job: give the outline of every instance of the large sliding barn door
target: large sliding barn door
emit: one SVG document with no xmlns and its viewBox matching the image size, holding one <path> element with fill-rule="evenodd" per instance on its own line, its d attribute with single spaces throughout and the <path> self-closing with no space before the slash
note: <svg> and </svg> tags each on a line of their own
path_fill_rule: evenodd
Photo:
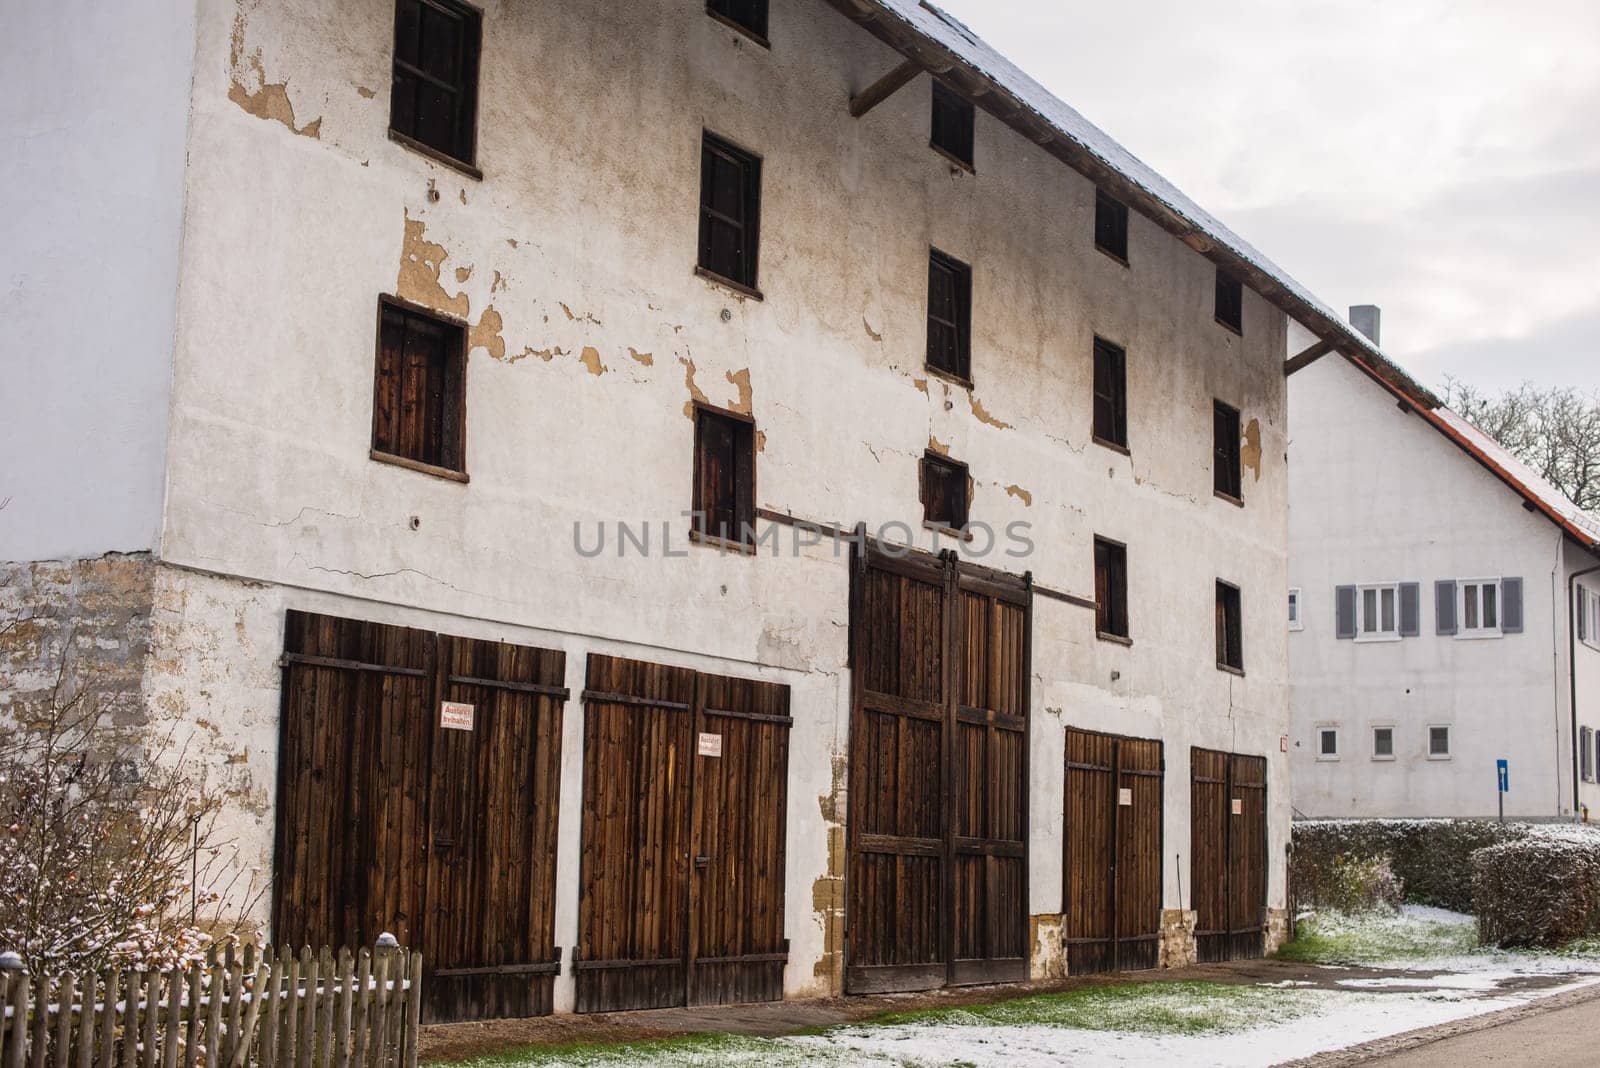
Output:
<svg viewBox="0 0 1600 1068">
<path fill-rule="evenodd" d="M 578 1012 L 780 999 L 787 947 L 783 932 L 789 695 L 787 686 L 722 677 L 613 657 L 590 655 L 585 695 L 584 788 L 579 908 L 579 943 L 575 959 Z"/>
<path fill-rule="evenodd" d="M 1065 836 L 1064 893 L 1068 974 L 1154 968 L 1158 964 L 1161 899 L 1162 780 L 1163 776 L 1162 742 L 1068 729 L 1065 744 Z"/>
<path fill-rule="evenodd" d="M 286 629 L 273 937 L 289 945 L 369 946 L 384 930 L 422 952 L 427 971 L 424 1015 L 430 1021 L 548 1014 L 560 954 L 553 943 L 554 872 L 564 654 L 556 652 L 291 611 Z"/>
<path fill-rule="evenodd" d="M 1026 978 L 1027 968 L 1026 834 L 1029 593 L 1026 582 L 919 553 L 889 554 L 872 545 L 856 547 L 852 589 L 852 702 L 848 833 L 846 987 L 851 992 L 877 992 Z"/>
<path fill-rule="evenodd" d="M 1197 748 L 1191 750 L 1193 887 L 1199 960 L 1206 963 L 1263 956 L 1267 882 L 1266 759 Z"/>
</svg>

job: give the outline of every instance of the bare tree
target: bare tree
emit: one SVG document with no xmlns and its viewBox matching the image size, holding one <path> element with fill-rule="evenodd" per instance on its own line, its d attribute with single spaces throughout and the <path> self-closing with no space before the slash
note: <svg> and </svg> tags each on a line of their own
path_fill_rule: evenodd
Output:
<svg viewBox="0 0 1600 1068">
<path fill-rule="evenodd" d="M 1600 394 L 1587 394 L 1570 387 L 1541 388 L 1529 383 L 1493 396 L 1453 378 L 1446 378 L 1445 403 L 1487 433 L 1586 511 L 1600 510 Z"/>
<path fill-rule="evenodd" d="M 53 670 L 54 686 L 0 724 L 0 950 L 16 950 L 36 975 L 115 966 L 173 967 L 199 960 L 214 939 L 236 937 L 251 902 L 251 876 L 238 866 L 235 848 L 220 835 L 217 819 L 222 797 L 182 749 L 170 750 L 171 737 L 154 739 L 163 757 L 145 761 L 136 742 L 102 722 L 104 709 L 89 679 L 74 677 L 69 630 Z M 1 642 L 35 621 L 17 618 L 0 626 Z"/>
</svg>

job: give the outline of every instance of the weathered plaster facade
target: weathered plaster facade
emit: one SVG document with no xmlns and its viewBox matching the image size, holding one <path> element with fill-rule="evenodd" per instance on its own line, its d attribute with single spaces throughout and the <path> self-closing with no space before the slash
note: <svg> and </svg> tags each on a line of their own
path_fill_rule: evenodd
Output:
<svg viewBox="0 0 1600 1068">
<path fill-rule="evenodd" d="M 1600 728 L 1600 648 L 1569 642 L 1568 579 L 1600 562 L 1522 496 L 1346 360 L 1331 355 L 1296 373 L 1291 380 L 1293 423 L 1290 587 L 1299 588 L 1303 629 L 1290 633 L 1294 809 L 1306 817 L 1492 817 L 1498 815 L 1496 760 L 1510 762 L 1506 816 L 1569 819 L 1574 813 L 1572 699 L 1569 648 L 1576 646 L 1579 727 Z M 1523 578 L 1523 630 L 1485 639 L 1437 633 L 1435 581 L 1510 577 Z M 1389 642 L 1336 639 L 1335 586 L 1407 581 L 1421 584 L 1420 634 Z M 1450 726 L 1450 758 L 1429 759 L 1427 730 L 1432 725 Z M 1318 759 L 1317 728 L 1338 729 L 1338 759 Z M 1393 759 L 1374 757 L 1373 728 L 1393 728 Z M 1600 785 L 1579 781 L 1579 802 L 1600 813 Z M 1593 573 L 1583 583 L 1600 589 Z"/>
<path fill-rule="evenodd" d="M 1092 597 L 1094 535 L 1128 544 L 1132 646 L 1097 641 L 1092 611 L 1041 596 L 1034 603 L 1030 892 L 1037 976 L 1061 969 L 1063 730 L 1068 725 L 1165 741 L 1165 908 L 1188 910 L 1190 745 L 1269 758 L 1269 905 L 1281 906 L 1289 811 L 1286 733 L 1287 446 L 1284 314 L 1246 289 L 1242 337 L 1213 322 L 1214 264 L 1139 214 L 1130 217 L 1129 268 L 1093 248 L 1094 184 L 981 112 L 973 174 L 929 151 L 926 74 L 859 121 L 845 112 L 849 92 L 877 78 L 899 58 L 818 0 L 773 3 L 769 51 L 675 0 L 605 7 L 485 3 L 477 181 L 388 139 L 391 2 L 206 0 L 199 5 L 175 334 L 165 484 L 142 692 L 152 713 L 200 732 L 240 799 L 236 830 L 270 871 L 283 614 L 294 608 L 566 649 L 570 688 L 582 690 L 583 653 L 607 652 L 790 684 L 795 721 L 790 759 L 786 992 L 795 997 L 839 988 L 849 707 L 847 556 L 831 543 L 794 548 L 792 528 L 775 527 L 783 551 L 742 557 L 686 543 L 694 400 L 752 414 L 758 429 L 758 506 L 846 527 L 907 522 L 923 547 L 983 549 L 919 529 L 918 461 L 931 444 L 971 466 L 973 520 L 1029 524 L 1030 555 L 983 559 L 1056 589 Z M 468 321 L 466 484 L 371 461 L 375 305 L 386 292 Z M 701 129 L 733 139 L 764 159 L 760 301 L 694 276 Z M 929 244 L 973 264 L 972 390 L 923 370 Z M 565 722 L 556 944 L 574 944 L 582 706 L 572 703 Z M 1090 443 L 1093 336 L 1127 349 L 1130 456 Z M 1239 407 L 1245 432 L 1244 508 L 1212 496 L 1212 400 Z M 1242 587 L 1245 675 L 1215 668 L 1213 587 L 1219 577 Z M 651 554 L 617 552 L 616 522 L 650 523 Z M 602 523 L 609 541 L 597 557 L 575 551 L 575 526 L 590 547 Z M 573 1004 L 570 972 L 557 981 L 557 1009 Z"/>
</svg>

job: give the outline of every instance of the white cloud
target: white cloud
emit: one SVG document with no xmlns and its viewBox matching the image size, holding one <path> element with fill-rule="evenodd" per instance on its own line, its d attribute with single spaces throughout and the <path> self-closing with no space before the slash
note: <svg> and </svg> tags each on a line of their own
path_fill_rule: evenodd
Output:
<svg viewBox="0 0 1600 1068">
<path fill-rule="evenodd" d="M 1028 0 L 946 0 L 942 5 L 1336 307 L 1374 302 L 1384 306 L 1385 347 L 1427 381 L 1451 373 L 1492 386 L 1528 378 L 1600 388 L 1600 263 L 1600 5 L 1586 0 L 1408 0 L 1404 2 L 1239 0 L 1226 4 L 1164 0 L 1093 6 Z"/>
</svg>

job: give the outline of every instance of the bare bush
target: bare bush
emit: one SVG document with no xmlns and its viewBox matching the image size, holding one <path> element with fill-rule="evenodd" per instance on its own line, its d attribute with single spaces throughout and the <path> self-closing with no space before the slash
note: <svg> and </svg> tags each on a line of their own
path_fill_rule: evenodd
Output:
<svg viewBox="0 0 1600 1068">
<path fill-rule="evenodd" d="M 218 831 L 222 797 L 182 747 L 173 748 L 171 735 L 155 739 L 155 759 L 145 759 L 144 745 L 104 722 L 104 706 L 94 691 L 92 666 L 72 663 L 70 631 L 53 668 L 54 686 L 0 723 L 0 950 L 15 950 L 36 975 L 124 966 L 168 968 L 198 961 L 214 939 L 236 938 L 256 891 L 250 874 L 237 865 L 237 851 Z M 15 620 L 0 626 L 0 639 L 31 621 Z"/>
</svg>

